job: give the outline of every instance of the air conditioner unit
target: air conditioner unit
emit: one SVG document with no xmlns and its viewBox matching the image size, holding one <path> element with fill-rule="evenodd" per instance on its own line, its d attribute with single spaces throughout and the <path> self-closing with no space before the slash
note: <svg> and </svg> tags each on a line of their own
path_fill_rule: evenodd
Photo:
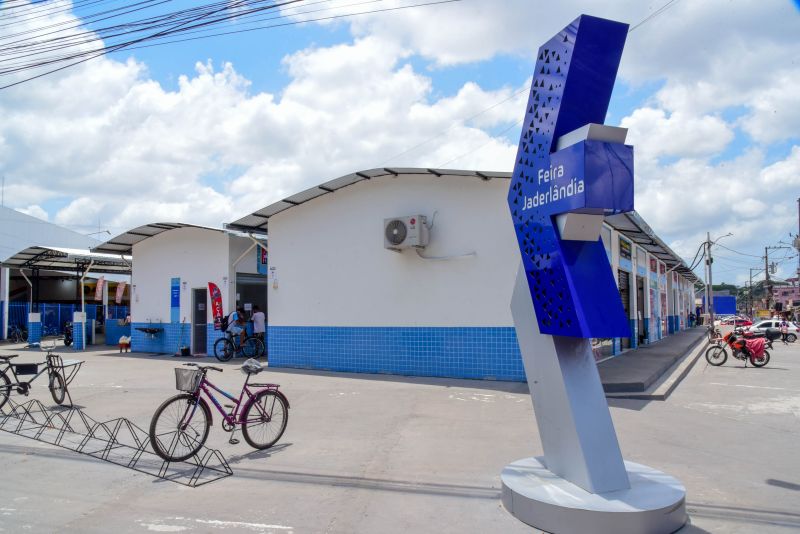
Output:
<svg viewBox="0 0 800 534">
<path fill-rule="evenodd" d="M 412 247 L 423 248 L 428 244 L 429 236 L 426 217 L 421 215 L 412 215 L 414 216 L 397 217 L 384 219 L 384 247 L 388 249 L 398 251 L 403 249 Z"/>
</svg>

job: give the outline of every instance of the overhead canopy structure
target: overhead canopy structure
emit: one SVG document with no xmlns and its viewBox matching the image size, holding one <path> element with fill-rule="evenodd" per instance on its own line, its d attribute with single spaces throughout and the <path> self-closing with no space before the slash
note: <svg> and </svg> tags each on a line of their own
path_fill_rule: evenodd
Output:
<svg viewBox="0 0 800 534">
<path fill-rule="evenodd" d="M 610 216 L 605 218 L 605 222 L 651 254 L 666 264 L 668 269 L 677 272 L 693 283 L 699 282 L 699 278 L 695 274 L 677 254 L 656 235 L 636 211 L 627 213 Z"/>
<path fill-rule="evenodd" d="M 358 172 L 346 175 L 324 183 L 301 192 L 269 205 L 247 216 L 225 225 L 226 229 L 252 233 L 267 234 L 267 224 L 269 218 L 281 212 L 326 194 L 333 193 L 345 187 L 367 180 L 380 177 L 389 176 L 401 179 L 405 176 L 416 175 L 427 175 L 433 179 L 443 176 L 454 176 L 475 177 L 485 180 L 496 178 L 510 179 L 512 173 L 502 172 L 490 172 L 444 169 L 416 168 L 378 168 Z"/>
<path fill-rule="evenodd" d="M 5 260 L 2 265 L 9 268 L 65 271 L 74 272 L 78 270 L 91 273 L 116 274 L 127 275 L 131 274 L 131 267 L 130 258 L 90 252 L 88 249 L 75 249 L 39 246 L 33 246 L 25 249 Z"/>
<path fill-rule="evenodd" d="M 20 251 L 33 246 L 64 247 L 87 250 L 99 243 L 97 240 L 65 228 L 16 211 L 6 207 L 0 206 L 0 248 L 0 264 Z"/>
<path fill-rule="evenodd" d="M 168 223 L 161 222 L 157 223 L 152 223 L 138 227 L 118 235 L 97 246 L 92 248 L 92 252 L 98 253 L 122 255 L 132 255 L 132 247 L 142 241 L 160 234 L 164 232 L 180 228 L 199 228 L 208 230 L 225 231 L 221 229 L 201 226 L 183 223 L 170 222 Z"/>
</svg>

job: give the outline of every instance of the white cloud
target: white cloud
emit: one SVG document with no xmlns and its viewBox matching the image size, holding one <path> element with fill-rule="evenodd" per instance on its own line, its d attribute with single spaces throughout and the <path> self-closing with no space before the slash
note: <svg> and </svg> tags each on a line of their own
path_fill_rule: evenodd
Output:
<svg viewBox="0 0 800 534">
<path fill-rule="evenodd" d="M 650 108 L 638 108 L 633 114 L 621 120 L 621 126 L 629 129 L 630 133 L 627 142 L 636 146 L 637 158 L 653 159 L 662 156 L 704 157 L 715 155 L 723 150 L 734 138 L 733 129 L 722 119 L 712 116 L 695 116 L 680 112 L 669 114 L 662 109 Z"/>
<path fill-rule="evenodd" d="M 203 55 L 194 72 L 183 75 L 172 90 L 149 78 L 145 63 L 100 59 L 0 94 L 0 168 L 8 177 L 6 200 L 31 211 L 52 205 L 65 206 L 49 217 L 63 224 L 96 226 L 97 220 L 117 231 L 161 219 L 217 225 L 320 182 L 356 170 L 384 165 L 433 167 L 450 162 L 447 167 L 510 170 L 516 146 L 497 133 L 523 117 L 525 96 L 517 71 L 501 89 L 490 91 L 471 81 L 442 97 L 434 81 L 453 66 L 472 63 L 477 69 L 499 54 L 531 56 L 535 48 L 581 12 L 637 23 L 659 6 L 627 0 L 602 5 L 575 0 L 547 6 L 527 0 L 467 2 L 350 19 L 353 42 L 299 50 L 283 59 L 289 83 L 275 94 L 254 91 L 246 75 L 227 63 L 215 65 Z M 800 146 L 774 164 L 764 158 L 772 142 L 798 139 L 800 104 L 794 84 L 800 77 L 800 42 L 796 30 L 800 17 L 790 2 L 739 0 L 734 8 L 722 0 L 680 2 L 630 34 L 620 74 L 631 85 L 657 81 L 662 87 L 622 120 L 636 149 L 637 209 L 679 252 L 691 256 L 707 230 L 721 234 L 733 231 L 729 246 L 746 248 L 777 237 L 782 228 L 795 228 L 793 199 L 800 180 Z M 720 153 L 733 145 L 737 129 L 750 135 L 757 144 L 730 161 L 719 161 Z M 427 57 L 433 70 L 421 72 L 411 60 Z M 483 114 L 481 110 L 507 99 Z"/>
<path fill-rule="evenodd" d="M 56 76 L 0 93 L 0 138 L 7 155 L 1 163 L 12 179 L 7 191 L 17 205 L 42 204 L 55 198 L 68 201 L 52 218 L 58 223 L 77 227 L 101 224 L 116 232 L 154 220 L 174 220 L 217 225 L 320 182 L 357 170 L 373 167 L 446 129 L 447 133 L 426 146 L 424 151 L 412 150 L 391 161 L 392 165 L 436 165 L 467 153 L 452 165 L 496 169 L 500 160 L 509 168 L 516 147 L 502 139 L 494 139 L 480 128 L 504 124 L 521 113 L 525 95 L 509 99 L 519 87 L 485 91 L 472 82 L 450 97 L 431 99 L 431 79 L 417 72 L 405 61 L 407 50 L 374 36 L 327 48 L 309 48 L 286 57 L 284 63 L 292 79 L 279 96 L 250 90 L 250 82 L 227 63 L 215 69 L 211 62 L 198 63 L 193 76 L 181 76 L 173 91 L 148 78 L 144 64 L 101 59 Z M 504 99 L 510 100 L 465 124 L 452 122 Z"/>
<path fill-rule="evenodd" d="M 45 221 L 49 221 L 49 215 L 44 209 L 39 206 L 34 204 L 29 206 L 25 208 L 17 208 L 17 211 L 40 219 Z"/>
</svg>

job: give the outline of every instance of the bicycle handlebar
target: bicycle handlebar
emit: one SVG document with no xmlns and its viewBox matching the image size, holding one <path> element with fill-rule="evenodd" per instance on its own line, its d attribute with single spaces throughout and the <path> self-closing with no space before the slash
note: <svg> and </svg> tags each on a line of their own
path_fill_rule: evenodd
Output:
<svg viewBox="0 0 800 534">
<path fill-rule="evenodd" d="M 182 365 L 187 366 L 193 366 L 198 368 L 199 369 L 204 370 L 208 370 L 208 369 L 220 372 L 223 372 L 223 369 L 213 366 L 207 366 L 201 365 L 194 363 L 185 363 Z"/>
</svg>

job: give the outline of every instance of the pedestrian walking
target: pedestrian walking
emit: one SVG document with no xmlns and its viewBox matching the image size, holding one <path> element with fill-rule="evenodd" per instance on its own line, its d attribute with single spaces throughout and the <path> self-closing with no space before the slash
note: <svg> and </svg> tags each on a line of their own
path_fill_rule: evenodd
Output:
<svg viewBox="0 0 800 534">
<path fill-rule="evenodd" d="M 785 319 L 781 321 L 779 328 L 780 328 L 781 336 L 783 344 L 788 344 L 788 339 L 789 325 L 788 323 Z"/>
</svg>

